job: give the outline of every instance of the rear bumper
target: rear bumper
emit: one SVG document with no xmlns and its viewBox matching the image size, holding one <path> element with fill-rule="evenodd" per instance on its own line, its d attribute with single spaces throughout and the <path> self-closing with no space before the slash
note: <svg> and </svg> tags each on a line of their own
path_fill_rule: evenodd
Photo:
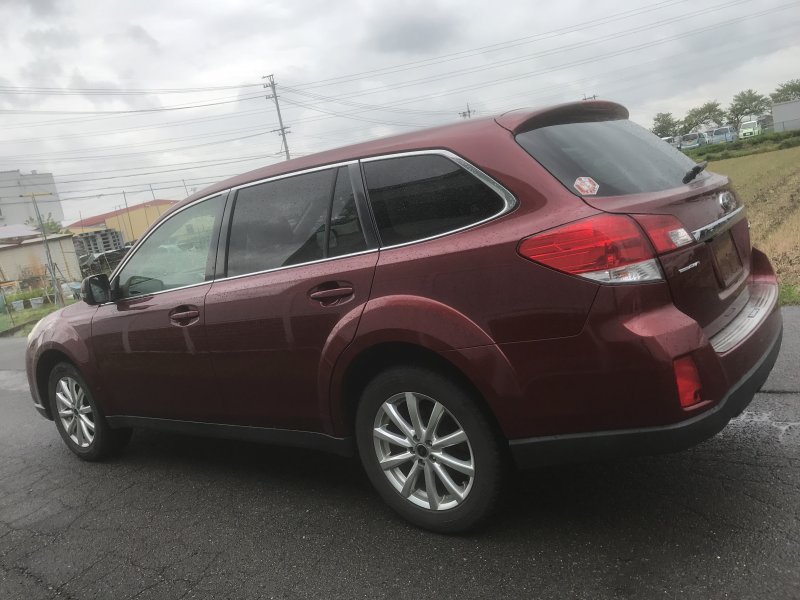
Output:
<svg viewBox="0 0 800 600">
<path fill-rule="evenodd" d="M 731 419 L 739 414 L 747 407 L 770 373 L 778 356 L 782 339 L 782 324 L 767 349 L 750 370 L 734 384 L 724 398 L 712 408 L 689 419 L 668 425 L 630 429 L 547 436 L 510 441 L 510 448 L 517 465 L 526 468 L 569 462 L 609 459 L 622 456 L 658 454 L 684 450 L 713 436 L 723 429 Z"/>
</svg>

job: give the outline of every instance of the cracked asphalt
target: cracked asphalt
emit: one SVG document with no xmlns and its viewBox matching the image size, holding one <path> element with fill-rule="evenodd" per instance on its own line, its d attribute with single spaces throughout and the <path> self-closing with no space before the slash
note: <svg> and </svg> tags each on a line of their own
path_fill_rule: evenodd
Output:
<svg viewBox="0 0 800 600">
<path fill-rule="evenodd" d="M 517 475 L 498 515 L 479 532 L 457 537 L 434 535 L 409 526 L 392 514 L 372 491 L 355 461 L 312 452 L 138 431 L 124 456 L 102 464 L 82 463 L 65 448 L 52 423 L 41 418 L 31 406 L 23 370 L 24 339 L 0 339 L 0 599 L 249 598 L 682 598 L 800 598 L 800 307 L 784 308 L 784 345 L 777 367 L 748 410 L 716 437 L 691 450 L 678 454 L 533 471 Z"/>
</svg>

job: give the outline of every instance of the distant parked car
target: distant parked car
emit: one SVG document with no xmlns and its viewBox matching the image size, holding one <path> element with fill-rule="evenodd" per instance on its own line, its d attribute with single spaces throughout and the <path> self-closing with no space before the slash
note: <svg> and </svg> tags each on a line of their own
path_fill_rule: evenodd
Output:
<svg viewBox="0 0 800 600">
<path fill-rule="evenodd" d="M 710 143 L 714 144 L 732 142 L 737 139 L 737 132 L 735 128 L 731 126 L 718 127 L 712 131 Z"/>
<path fill-rule="evenodd" d="M 708 142 L 704 134 L 700 133 L 690 133 L 682 136 L 681 139 L 681 149 L 686 150 L 696 148 L 707 144 Z"/>
<path fill-rule="evenodd" d="M 681 148 L 681 136 L 667 136 L 660 138 L 664 141 L 676 148 Z"/>
<path fill-rule="evenodd" d="M 760 122 L 755 120 L 742 123 L 738 135 L 740 139 L 744 139 L 758 135 L 764 132 Z"/>
</svg>

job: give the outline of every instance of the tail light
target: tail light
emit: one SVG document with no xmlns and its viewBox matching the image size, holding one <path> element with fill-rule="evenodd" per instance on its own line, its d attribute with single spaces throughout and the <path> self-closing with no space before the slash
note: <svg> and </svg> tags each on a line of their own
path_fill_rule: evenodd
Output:
<svg viewBox="0 0 800 600">
<path fill-rule="evenodd" d="M 689 356 L 685 356 L 674 360 L 673 364 L 676 382 L 678 390 L 681 407 L 685 408 L 689 408 L 701 402 L 702 400 L 702 389 L 698 369 L 693 359 Z"/>
<path fill-rule="evenodd" d="M 606 283 L 629 283 L 662 279 L 662 275 L 651 244 L 638 225 L 628 216 L 603 214 L 578 221 L 523 239 L 517 250 L 525 258 L 571 274 Z"/>
<path fill-rule="evenodd" d="M 694 241 L 692 237 L 677 218 L 671 215 L 657 214 L 640 214 L 632 216 L 645 230 L 659 255 L 692 243 Z"/>
</svg>

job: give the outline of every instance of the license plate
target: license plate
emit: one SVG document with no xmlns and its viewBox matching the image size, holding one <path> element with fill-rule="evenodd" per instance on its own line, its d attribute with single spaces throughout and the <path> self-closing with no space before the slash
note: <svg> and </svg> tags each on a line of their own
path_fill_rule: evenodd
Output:
<svg viewBox="0 0 800 600">
<path fill-rule="evenodd" d="M 716 237 L 711 243 L 718 274 L 724 288 L 726 288 L 738 278 L 742 270 L 742 265 L 741 260 L 735 246 L 730 232 L 726 232 Z"/>
</svg>

